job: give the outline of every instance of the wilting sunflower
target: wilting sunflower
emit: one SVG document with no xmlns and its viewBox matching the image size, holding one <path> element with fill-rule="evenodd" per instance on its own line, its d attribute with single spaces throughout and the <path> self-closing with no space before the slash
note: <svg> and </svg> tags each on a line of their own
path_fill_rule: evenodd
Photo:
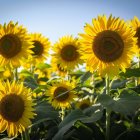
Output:
<svg viewBox="0 0 140 140">
<path fill-rule="evenodd" d="M 98 71 L 101 76 L 103 76 L 106 74 L 111 75 L 109 76 L 117 75 L 120 69 L 124 71 L 126 67 L 129 67 L 131 61 L 134 54 L 136 50 L 135 48 L 136 38 L 134 38 L 135 33 L 124 21 L 119 18 L 112 17 L 112 15 L 107 19 L 105 15 L 101 16 L 98 16 L 98 18 L 93 19 L 92 22 L 93 25 L 87 24 L 86 25 L 84 29 L 85 30 L 85 34 L 78 34 L 81 36 L 81 40 L 80 40 L 82 45 L 81 49 L 81 53 L 83 53 L 82 58 L 86 61 L 87 69 L 91 71 L 92 72 L 96 70 Z"/>
<path fill-rule="evenodd" d="M 134 20 L 131 20 L 130 24 L 132 28 L 136 31 L 136 34 L 134 36 L 138 38 L 137 43 L 138 48 L 140 49 L 140 21 L 136 16 L 132 19 Z"/>
<path fill-rule="evenodd" d="M 33 47 L 34 46 L 31 50 L 33 51 L 33 55 L 32 55 L 34 59 L 33 58 L 33 63 L 38 63 L 42 62 L 43 63 L 47 58 L 49 54 L 50 44 L 50 43 L 49 39 L 43 36 L 41 35 L 43 34 L 35 33 L 30 35 L 33 43 Z"/>
<path fill-rule="evenodd" d="M 0 88 L 1 86 L 0 95 L 0 132 L 4 132 L 6 129 L 9 136 L 17 136 L 19 131 L 21 134 L 30 124 L 31 126 L 31 120 L 29 119 L 33 119 L 35 114 L 34 113 L 34 107 L 33 109 L 34 104 L 31 97 L 30 91 L 31 90 L 24 87 L 23 84 L 18 84 L 15 82 L 10 83 L 9 81 L 5 82 L 0 82 Z"/>
<path fill-rule="evenodd" d="M 54 53 L 52 56 L 53 62 L 60 65 L 59 66 L 59 67 L 69 70 L 74 69 L 77 65 L 82 63 L 82 60 L 80 58 L 79 48 L 81 47 L 79 42 L 77 38 L 73 38 L 72 36 L 65 36 L 61 38 L 60 37 L 59 41 L 55 44 L 53 49 Z"/>
<path fill-rule="evenodd" d="M 46 94 L 48 96 L 48 100 L 52 105 L 53 107 L 57 109 L 57 108 L 61 108 L 63 109 L 67 108 L 71 108 L 71 102 L 74 101 L 75 98 L 77 97 L 74 90 L 72 90 L 75 86 L 76 85 L 67 81 L 61 81 L 59 82 L 53 83 L 52 86 L 49 86 L 47 91 Z"/>
<path fill-rule="evenodd" d="M 85 98 L 85 99 L 80 100 L 77 102 L 76 103 L 76 108 L 80 108 L 79 109 L 83 110 L 91 106 L 92 106 L 93 102 L 91 102 L 89 98 Z"/>
<path fill-rule="evenodd" d="M 18 26 L 18 23 L 14 24 L 12 21 L 7 24 L 1 25 L 0 26 L 0 66 L 4 66 L 8 64 L 11 66 L 16 67 L 20 66 L 23 58 L 28 58 L 28 56 L 30 56 L 32 52 L 31 50 L 32 46 L 33 48 L 32 43 L 27 33 L 26 29 L 21 26 Z"/>
</svg>

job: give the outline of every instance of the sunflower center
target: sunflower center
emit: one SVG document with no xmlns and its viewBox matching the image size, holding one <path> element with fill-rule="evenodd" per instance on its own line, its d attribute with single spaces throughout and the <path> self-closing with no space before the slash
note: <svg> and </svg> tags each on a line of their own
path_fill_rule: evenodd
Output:
<svg viewBox="0 0 140 140">
<path fill-rule="evenodd" d="M 79 55 L 75 46 L 71 45 L 67 45 L 63 48 L 62 48 L 61 52 L 61 56 L 63 60 L 69 61 L 73 61 L 77 59 Z"/>
<path fill-rule="evenodd" d="M 58 101 L 64 101 L 67 100 L 69 96 L 69 92 L 67 92 L 68 90 L 67 88 L 64 88 L 64 87 L 57 87 L 54 92 L 54 96 L 56 98 L 56 100 L 58 100 Z M 66 92 L 66 93 L 65 92 Z"/>
<path fill-rule="evenodd" d="M 114 61 L 120 57 L 122 55 L 124 47 L 124 43 L 122 39 L 119 34 L 114 31 L 106 30 L 101 32 L 95 37 L 95 40 L 94 40 L 92 48 L 94 53 L 101 61 L 106 62 L 110 62 Z"/>
<path fill-rule="evenodd" d="M 0 53 L 3 57 L 7 58 L 11 58 L 17 55 L 21 50 L 22 44 L 20 40 L 16 35 L 12 34 L 6 34 L 8 35 L 4 35 L 0 40 Z"/>
<path fill-rule="evenodd" d="M 0 113 L 3 117 L 4 118 L 9 121 L 13 122 L 17 122 L 22 116 L 24 111 L 24 102 L 21 97 L 15 94 L 11 94 L 9 95 L 5 95 L 7 96 L 3 97 L 0 103 Z"/>
<path fill-rule="evenodd" d="M 137 44 L 139 48 L 140 46 L 140 27 L 138 27 L 136 31 L 135 37 L 139 38 L 138 39 Z"/>
<path fill-rule="evenodd" d="M 42 55 L 44 48 L 43 50 L 43 45 L 38 41 L 32 41 L 34 42 L 33 46 L 34 44 L 34 48 L 30 49 L 35 53 L 32 55 L 37 56 Z"/>
<path fill-rule="evenodd" d="M 84 103 L 80 105 L 80 109 L 83 110 L 89 107 L 89 104 L 85 103 Z"/>
</svg>

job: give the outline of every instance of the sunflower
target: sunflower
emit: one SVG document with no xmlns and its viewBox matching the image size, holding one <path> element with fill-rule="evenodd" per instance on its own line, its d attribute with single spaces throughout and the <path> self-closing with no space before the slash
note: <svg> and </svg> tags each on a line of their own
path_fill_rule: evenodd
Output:
<svg viewBox="0 0 140 140">
<path fill-rule="evenodd" d="M 54 72 L 58 75 L 62 77 L 65 77 L 68 73 L 69 71 L 63 67 L 61 65 L 61 68 L 59 63 L 51 62 L 52 69 L 51 67 L 52 71 L 53 72 Z"/>
<path fill-rule="evenodd" d="M 47 91 L 46 94 L 48 97 L 48 101 L 51 103 L 53 107 L 57 109 L 57 108 L 61 109 L 60 108 L 64 109 L 69 108 L 71 108 L 71 102 L 74 101 L 75 98 L 77 97 L 74 90 L 73 90 L 75 87 L 75 83 L 70 82 L 72 83 L 69 82 L 69 81 L 59 81 L 61 82 L 56 82 L 51 85 L 53 86 L 49 86 Z"/>
<path fill-rule="evenodd" d="M 130 25 L 133 29 L 133 30 L 137 31 L 136 32 L 134 36 L 138 38 L 137 43 L 138 49 L 140 49 L 140 21 L 136 16 L 130 21 Z"/>
<path fill-rule="evenodd" d="M 12 79 L 13 77 L 13 72 L 7 67 L 0 67 L 0 79 L 4 80 L 8 79 Z"/>
<path fill-rule="evenodd" d="M 34 107 L 33 109 L 34 104 L 31 97 L 30 91 L 31 90 L 24 87 L 23 84 L 17 84 L 15 81 L 11 83 L 9 81 L 5 82 L 0 82 L 0 88 L 1 86 L 0 95 L 0 132 L 5 132 L 3 131 L 7 130 L 7 132 L 10 137 L 13 136 L 17 136 L 19 131 L 21 134 L 30 124 L 31 126 L 31 120 L 29 119 L 33 119 L 35 114 L 34 113 Z"/>
<path fill-rule="evenodd" d="M 18 26 L 18 23 L 14 24 L 11 20 L 8 24 L 0 25 L 0 66 L 4 66 L 8 64 L 9 65 L 13 67 L 17 67 L 21 65 L 23 57 L 24 58 L 28 58 L 28 56 L 30 56 L 32 52 L 31 50 L 32 46 L 33 48 L 32 43 L 27 33 L 26 29 L 21 26 Z"/>
<path fill-rule="evenodd" d="M 47 80 L 51 78 L 51 71 L 52 73 L 51 68 L 41 68 L 43 69 L 36 68 L 34 72 L 34 73 L 38 75 L 37 79 L 38 77 L 37 82 L 37 83 L 41 85 L 46 85 L 46 82 L 49 81 Z"/>
<path fill-rule="evenodd" d="M 93 103 L 91 102 L 89 98 L 84 98 L 86 99 L 79 100 L 76 104 L 76 108 L 78 108 L 82 110 L 83 110 L 91 106 L 92 106 Z"/>
<path fill-rule="evenodd" d="M 33 56 L 32 54 L 33 58 L 33 61 L 31 62 L 36 63 L 44 62 L 47 58 L 49 54 L 50 44 L 50 43 L 49 39 L 43 36 L 41 35 L 43 34 L 35 33 L 30 35 L 31 37 L 32 43 L 33 41 L 33 46 L 35 46 L 31 49 L 33 52 Z"/>
<path fill-rule="evenodd" d="M 59 64 L 59 67 L 62 68 L 69 70 L 74 69 L 77 65 L 82 63 L 82 60 L 80 58 L 79 48 L 81 47 L 79 42 L 77 38 L 73 38 L 72 36 L 65 36 L 61 38 L 60 38 L 58 42 L 57 41 L 55 45 L 54 43 L 54 49 L 53 47 L 54 54 L 52 54 L 52 61 L 57 64 Z"/>
<path fill-rule="evenodd" d="M 135 46 L 136 42 L 136 38 L 135 37 L 134 39 L 135 31 L 130 28 L 124 21 L 119 18 L 112 17 L 112 15 L 107 19 L 105 15 L 101 16 L 98 16 L 97 20 L 96 18 L 92 20 L 93 25 L 87 24 L 86 25 L 84 29 L 85 30 L 85 34 L 79 34 L 81 38 L 80 40 L 82 45 L 81 49 L 81 53 L 84 53 L 81 58 L 85 60 L 87 69 L 91 72 L 95 71 L 96 69 L 101 76 L 105 76 L 107 74 L 111 76 L 117 75 L 120 69 L 124 71 L 125 71 L 125 68 L 129 67 L 133 56 L 134 55 L 136 50 L 134 46 Z"/>
</svg>

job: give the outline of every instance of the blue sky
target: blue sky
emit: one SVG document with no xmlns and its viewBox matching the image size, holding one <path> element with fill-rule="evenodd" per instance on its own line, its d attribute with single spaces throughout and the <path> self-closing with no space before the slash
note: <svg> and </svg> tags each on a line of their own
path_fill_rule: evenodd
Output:
<svg viewBox="0 0 140 140">
<path fill-rule="evenodd" d="M 0 0 L 0 23 L 3 24 L 4 22 L 8 23 L 11 19 L 15 22 L 19 21 L 18 22 L 23 25 L 27 28 L 29 32 L 39 32 L 50 39 L 50 41 L 54 43 L 56 41 L 61 37 L 64 35 L 72 35 L 77 36 L 78 32 L 83 32 L 83 28 L 86 22 L 87 23 L 91 23 L 93 17 L 94 18 L 98 16 L 96 15 L 100 15 L 104 14 L 108 15 L 113 14 L 113 16 L 118 16 L 126 20 L 132 19 L 135 15 L 136 16 L 140 19 L 140 10 L 139 12 L 140 1 L 138 0 Z"/>
</svg>

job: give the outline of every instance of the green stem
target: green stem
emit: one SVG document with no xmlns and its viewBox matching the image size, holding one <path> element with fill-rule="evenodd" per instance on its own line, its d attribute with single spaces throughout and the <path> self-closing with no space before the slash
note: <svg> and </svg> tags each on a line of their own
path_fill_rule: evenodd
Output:
<svg viewBox="0 0 140 140">
<path fill-rule="evenodd" d="M 18 68 L 15 68 L 14 73 L 14 77 L 15 81 L 18 81 Z"/>
<path fill-rule="evenodd" d="M 137 68 L 140 68 L 140 52 L 138 52 L 138 61 Z M 138 86 L 139 82 L 139 77 L 136 77 L 135 84 L 135 86 Z"/>
<path fill-rule="evenodd" d="M 65 114 L 64 108 L 62 108 L 61 113 L 61 119 L 63 122 Z"/>
<path fill-rule="evenodd" d="M 21 136 L 22 138 L 22 140 L 30 140 L 30 137 L 27 129 L 26 128 L 25 132 L 23 132 Z"/>
<path fill-rule="evenodd" d="M 31 73 L 34 73 L 35 67 L 32 63 L 31 65 L 30 70 Z"/>
<path fill-rule="evenodd" d="M 110 116 L 111 112 L 109 108 L 106 108 L 106 140 L 109 140 L 110 134 Z M 106 94 L 109 95 L 110 95 L 110 86 L 109 85 L 110 83 L 108 75 L 106 78 Z"/>
</svg>

